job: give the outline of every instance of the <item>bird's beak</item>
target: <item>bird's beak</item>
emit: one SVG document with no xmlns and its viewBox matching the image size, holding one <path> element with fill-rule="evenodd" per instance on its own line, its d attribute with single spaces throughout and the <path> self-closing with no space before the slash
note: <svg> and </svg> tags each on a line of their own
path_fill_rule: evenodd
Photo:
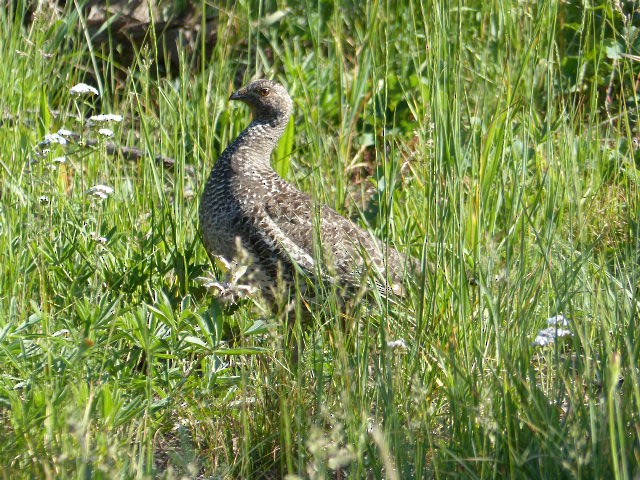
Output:
<svg viewBox="0 0 640 480">
<path fill-rule="evenodd" d="M 234 92 L 229 98 L 231 100 L 240 100 L 244 98 L 244 93 L 242 90 L 242 89 Z"/>
</svg>

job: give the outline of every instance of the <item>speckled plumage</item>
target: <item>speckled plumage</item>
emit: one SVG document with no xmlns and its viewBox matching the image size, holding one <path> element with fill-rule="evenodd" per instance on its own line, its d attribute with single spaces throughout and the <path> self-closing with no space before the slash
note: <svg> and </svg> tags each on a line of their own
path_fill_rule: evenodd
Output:
<svg viewBox="0 0 640 480">
<path fill-rule="evenodd" d="M 201 199 L 199 215 L 205 248 L 212 257 L 221 257 L 230 263 L 244 255 L 239 248 L 248 254 L 250 273 L 267 298 L 272 297 L 278 278 L 288 282 L 293 280 L 296 270 L 312 278 L 320 272 L 323 280 L 336 282 L 348 289 L 360 285 L 364 274 L 373 270 L 376 285 L 381 292 L 402 293 L 403 273 L 406 267 L 406 258 L 392 248 L 385 246 L 368 232 L 328 207 L 315 205 L 309 196 L 281 178 L 270 165 L 270 157 L 286 127 L 293 109 L 292 100 L 283 86 L 270 80 L 257 80 L 235 92 L 229 99 L 243 101 L 252 109 L 253 121 L 223 152 L 211 173 Z"/>
</svg>

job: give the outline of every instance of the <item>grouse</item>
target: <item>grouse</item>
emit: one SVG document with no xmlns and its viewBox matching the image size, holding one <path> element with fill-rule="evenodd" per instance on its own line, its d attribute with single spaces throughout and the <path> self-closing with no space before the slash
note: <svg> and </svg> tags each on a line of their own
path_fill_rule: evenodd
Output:
<svg viewBox="0 0 640 480">
<path fill-rule="evenodd" d="M 250 107 L 254 118 L 247 128 L 224 150 L 211 172 L 201 198 L 199 213 L 200 225 L 205 248 L 212 259 L 221 257 L 228 265 L 242 261 L 246 266 L 251 280 L 267 299 L 274 299 L 279 285 L 293 286 L 298 273 L 313 281 L 330 282 L 347 291 L 353 291 L 363 285 L 363 280 L 386 296 L 390 294 L 403 295 L 403 283 L 407 267 L 414 268 L 415 263 L 332 209 L 314 202 L 311 197 L 280 177 L 270 165 L 270 157 L 286 128 L 293 110 L 293 102 L 285 88 L 274 81 L 262 79 L 248 84 L 231 95 L 229 99 L 242 101 Z"/>
</svg>

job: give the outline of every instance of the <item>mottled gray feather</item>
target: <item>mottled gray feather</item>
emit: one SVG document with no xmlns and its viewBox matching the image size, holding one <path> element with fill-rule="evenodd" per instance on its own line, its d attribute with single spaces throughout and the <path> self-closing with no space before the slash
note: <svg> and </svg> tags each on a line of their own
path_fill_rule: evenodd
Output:
<svg viewBox="0 0 640 480">
<path fill-rule="evenodd" d="M 248 254 L 251 263 L 250 272 L 266 296 L 271 297 L 278 278 L 291 282 L 297 270 L 312 278 L 320 272 L 323 280 L 337 283 L 347 288 L 357 288 L 366 273 L 372 270 L 376 273 L 376 284 L 382 293 L 394 292 L 400 294 L 407 262 L 405 257 L 329 207 L 315 205 L 309 196 L 278 176 L 270 165 L 270 157 L 290 118 L 293 104 L 286 90 L 280 84 L 267 80 L 258 80 L 235 92 L 230 98 L 250 105 L 254 120 L 222 154 L 211 173 L 202 196 L 199 214 L 205 248 L 212 257 L 221 257 L 231 263 L 240 256 L 238 245 Z"/>
</svg>

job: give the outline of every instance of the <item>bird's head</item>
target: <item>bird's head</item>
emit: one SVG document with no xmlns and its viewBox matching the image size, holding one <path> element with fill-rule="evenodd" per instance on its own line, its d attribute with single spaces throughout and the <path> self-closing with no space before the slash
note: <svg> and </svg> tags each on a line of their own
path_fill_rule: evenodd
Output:
<svg viewBox="0 0 640 480">
<path fill-rule="evenodd" d="M 293 108 L 293 103 L 288 93 L 284 87 L 278 83 L 270 80 L 263 79 L 254 81 L 236 91 L 230 96 L 230 100 L 238 100 L 247 104 L 251 109 L 255 120 L 263 121 L 271 123 L 275 122 L 279 123 L 288 121 Z"/>
</svg>

